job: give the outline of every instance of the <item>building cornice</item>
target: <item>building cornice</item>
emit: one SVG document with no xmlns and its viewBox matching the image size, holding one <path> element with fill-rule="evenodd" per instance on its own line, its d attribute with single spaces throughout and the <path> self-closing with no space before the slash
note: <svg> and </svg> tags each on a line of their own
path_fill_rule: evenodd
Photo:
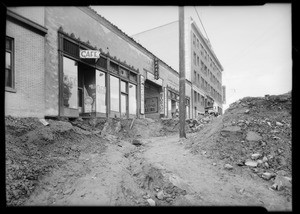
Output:
<svg viewBox="0 0 300 214">
<path fill-rule="evenodd" d="M 160 62 L 164 64 L 169 69 L 178 74 L 178 72 L 151 52 L 136 41 L 131 37 L 124 32 L 105 18 L 97 13 L 97 12 L 90 7 L 77 7 L 88 15 L 92 17 L 96 20 L 102 24 L 110 30 L 118 35 L 123 39 L 129 43 L 137 48 L 149 57 L 152 58 L 158 58 Z"/>
<path fill-rule="evenodd" d="M 36 23 L 16 13 L 11 11 L 12 10 L 7 10 L 7 19 L 13 21 L 18 24 L 42 35 L 48 34 L 47 33 L 47 28 Z"/>
</svg>

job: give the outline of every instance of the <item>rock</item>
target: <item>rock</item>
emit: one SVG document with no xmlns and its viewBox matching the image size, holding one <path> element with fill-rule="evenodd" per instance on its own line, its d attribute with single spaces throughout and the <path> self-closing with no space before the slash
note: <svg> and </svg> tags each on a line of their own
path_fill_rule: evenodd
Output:
<svg viewBox="0 0 300 214">
<path fill-rule="evenodd" d="M 214 166 L 218 165 L 216 163 L 212 163 L 213 167 Z"/>
<path fill-rule="evenodd" d="M 288 175 L 287 174 L 287 172 L 283 170 L 279 170 L 278 172 L 277 170 L 277 175 L 284 176 Z"/>
<path fill-rule="evenodd" d="M 164 199 L 164 195 L 163 190 L 162 190 L 158 192 L 156 196 L 159 200 L 163 200 Z"/>
<path fill-rule="evenodd" d="M 281 175 L 277 175 L 272 186 L 273 189 L 280 191 L 284 189 L 286 187 L 291 187 L 291 178 L 282 176 Z"/>
<path fill-rule="evenodd" d="M 263 162 L 262 160 L 257 160 L 258 166 L 260 166 L 264 163 Z"/>
<path fill-rule="evenodd" d="M 283 126 L 283 124 L 279 122 L 274 123 L 278 126 Z"/>
<path fill-rule="evenodd" d="M 273 177 L 275 177 L 275 174 L 267 172 L 266 172 L 262 174 L 262 178 L 266 180 L 269 180 Z"/>
<path fill-rule="evenodd" d="M 252 154 L 251 157 L 252 160 L 257 160 L 260 156 L 261 158 L 261 154 L 257 153 L 256 154 Z"/>
<path fill-rule="evenodd" d="M 266 123 L 271 127 L 271 123 L 269 122 Z"/>
<path fill-rule="evenodd" d="M 244 113 L 247 114 L 251 111 L 248 109 L 247 110 L 246 109 Z"/>
<path fill-rule="evenodd" d="M 138 140 L 136 139 L 135 138 L 132 142 L 133 145 L 138 146 L 142 145 L 142 143 Z"/>
<path fill-rule="evenodd" d="M 115 132 L 118 133 L 121 129 L 121 123 L 119 120 L 116 124 Z"/>
<path fill-rule="evenodd" d="M 265 155 L 262 160 L 263 162 L 267 162 L 268 160 L 268 159 Z"/>
<path fill-rule="evenodd" d="M 246 140 L 251 141 L 258 141 L 262 139 L 262 137 L 255 132 L 251 131 L 250 131 L 247 133 Z"/>
<path fill-rule="evenodd" d="M 155 206 L 156 205 L 154 200 L 150 198 L 146 200 L 148 201 L 146 202 L 148 202 L 150 206 Z"/>
<path fill-rule="evenodd" d="M 167 199 L 166 197 L 166 201 L 169 203 L 171 203 L 173 201 L 172 198 L 168 197 Z"/>
<path fill-rule="evenodd" d="M 233 168 L 233 166 L 229 164 L 225 164 L 224 168 L 228 170 L 232 170 Z"/>
<path fill-rule="evenodd" d="M 147 193 L 141 197 L 145 198 L 143 199 L 149 199 L 150 197 Z"/>
<path fill-rule="evenodd" d="M 257 167 L 258 163 L 256 161 L 248 160 L 245 162 L 245 165 L 252 167 Z"/>
<path fill-rule="evenodd" d="M 266 168 L 269 168 L 269 166 L 268 162 L 265 162 L 264 164 Z"/>
</svg>

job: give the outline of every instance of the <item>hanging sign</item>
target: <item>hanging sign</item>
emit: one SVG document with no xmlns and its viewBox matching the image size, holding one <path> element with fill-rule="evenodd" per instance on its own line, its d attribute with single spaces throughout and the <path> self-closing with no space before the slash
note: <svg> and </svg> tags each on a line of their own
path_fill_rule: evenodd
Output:
<svg viewBox="0 0 300 214">
<path fill-rule="evenodd" d="M 80 50 L 80 58 L 100 58 L 100 51 L 96 50 Z"/>
</svg>

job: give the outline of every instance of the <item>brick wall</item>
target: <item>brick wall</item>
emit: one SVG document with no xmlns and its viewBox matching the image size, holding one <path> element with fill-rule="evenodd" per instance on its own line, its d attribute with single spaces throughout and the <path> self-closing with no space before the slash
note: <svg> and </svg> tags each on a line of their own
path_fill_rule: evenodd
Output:
<svg viewBox="0 0 300 214">
<path fill-rule="evenodd" d="M 15 56 L 14 62 L 15 68 L 15 86 L 16 92 L 5 92 L 5 115 L 9 115 L 23 117 L 43 117 L 45 112 L 45 107 L 44 98 L 45 94 L 44 87 L 44 37 L 14 23 L 7 21 L 6 32 L 7 36 L 14 38 Z"/>
</svg>

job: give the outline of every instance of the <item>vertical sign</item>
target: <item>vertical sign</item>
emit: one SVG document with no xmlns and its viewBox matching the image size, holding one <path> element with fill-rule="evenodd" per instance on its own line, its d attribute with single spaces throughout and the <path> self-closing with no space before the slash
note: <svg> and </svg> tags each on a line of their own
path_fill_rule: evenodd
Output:
<svg viewBox="0 0 300 214">
<path fill-rule="evenodd" d="M 159 66 L 158 59 L 156 58 L 154 58 L 154 79 L 158 80 L 159 78 Z"/>
<path fill-rule="evenodd" d="M 164 92 L 163 90 L 160 94 L 160 104 L 159 102 L 160 110 L 160 114 L 164 114 Z"/>
<path fill-rule="evenodd" d="M 164 108 L 164 113 L 166 118 L 168 114 L 167 111 L 167 104 L 168 100 L 167 95 L 167 90 L 165 86 L 164 88 L 164 103 L 165 101 Z"/>
<path fill-rule="evenodd" d="M 140 77 L 141 79 L 140 83 L 141 93 L 141 110 L 140 108 L 141 114 L 144 114 L 144 83 L 145 79 L 144 76 L 141 75 Z"/>
</svg>

